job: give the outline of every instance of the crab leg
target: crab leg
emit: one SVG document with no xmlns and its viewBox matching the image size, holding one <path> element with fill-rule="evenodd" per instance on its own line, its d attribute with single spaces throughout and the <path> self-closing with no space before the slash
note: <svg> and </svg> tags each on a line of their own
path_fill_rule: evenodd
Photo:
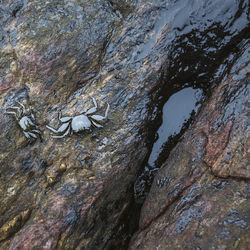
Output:
<svg viewBox="0 0 250 250">
<path fill-rule="evenodd" d="M 31 113 L 31 118 L 34 122 L 35 120 L 35 115 L 34 117 L 33 113 Z"/>
<path fill-rule="evenodd" d="M 24 124 L 28 127 L 30 125 L 36 127 L 36 126 L 30 119 L 28 122 L 27 120 Z"/>
<path fill-rule="evenodd" d="M 16 116 L 16 113 L 12 111 L 6 111 L 3 113 L 8 114 L 12 114 Z"/>
<path fill-rule="evenodd" d="M 47 125 L 45 126 L 50 130 L 55 133 L 58 133 L 58 131 L 51 127 Z"/>
<path fill-rule="evenodd" d="M 54 138 L 62 138 L 69 134 L 70 132 L 70 126 L 69 126 L 65 133 L 63 135 L 59 136 L 51 136 Z"/>
<path fill-rule="evenodd" d="M 20 110 L 20 108 L 15 106 L 11 107 L 7 107 L 6 109 L 15 109 Z"/>
<path fill-rule="evenodd" d="M 28 134 L 29 135 L 36 139 L 37 139 L 37 137 L 34 133 L 30 132 L 27 132 Z"/>
<path fill-rule="evenodd" d="M 71 117 L 62 117 L 61 111 L 59 114 L 59 120 L 64 123 L 65 122 L 67 122 L 71 120 L 73 118 Z"/>
<path fill-rule="evenodd" d="M 28 132 L 23 131 L 24 134 L 27 139 L 30 139 L 30 136 Z"/>
<path fill-rule="evenodd" d="M 96 98 L 91 97 L 93 101 L 94 105 L 94 107 L 90 108 L 88 111 L 84 112 L 85 115 L 89 115 L 95 113 L 97 110 L 97 106 L 98 108 L 96 100 L 94 99 Z"/>
<path fill-rule="evenodd" d="M 27 111 L 25 107 L 21 102 L 17 101 L 18 104 L 22 107 L 23 111 L 23 113 L 26 113 Z"/>
<path fill-rule="evenodd" d="M 91 97 L 93 101 L 95 107 L 97 108 L 97 103 L 95 98 L 93 97 Z"/>
<path fill-rule="evenodd" d="M 95 126 L 99 128 L 102 128 L 103 126 L 97 123 L 91 119 L 91 121 L 93 124 Z"/>
<path fill-rule="evenodd" d="M 16 113 L 17 117 L 21 117 L 22 113 L 22 112 L 19 107 L 8 107 L 5 109 L 12 109 L 17 110 L 18 114 L 17 115 Z"/>
<path fill-rule="evenodd" d="M 29 139 L 32 137 L 36 139 L 37 139 L 37 137 L 34 133 L 30 132 L 27 132 L 23 131 L 26 138 Z"/>
<path fill-rule="evenodd" d="M 107 119 L 108 115 L 108 110 L 109 112 L 110 105 L 108 103 L 105 113 L 105 119 Z"/>
<path fill-rule="evenodd" d="M 109 103 L 108 105 L 105 112 L 105 116 L 97 115 L 91 115 L 90 117 L 95 120 L 97 121 L 101 121 L 107 119 L 108 116 L 109 106 L 110 108 Z"/>
<path fill-rule="evenodd" d="M 46 126 L 48 129 L 55 133 L 62 133 L 63 132 L 68 128 L 69 124 L 70 123 L 65 123 L 61 125 L 57 130 L 47 125 Z"/>
<path fill-rule="evenodd" d="M 41 131 L 39 130 L 33 129 L 35 130 L 31 130 L 31 131 L 36 133 L 41 134 Z"/>
<path fill-rule="evenodd" d="M 9 111 L 7 111 L 3 113 L 8 114 L 14 115 L 16 119 L 18 119 L 17 114 L 15 112 Z"/>
</svg>

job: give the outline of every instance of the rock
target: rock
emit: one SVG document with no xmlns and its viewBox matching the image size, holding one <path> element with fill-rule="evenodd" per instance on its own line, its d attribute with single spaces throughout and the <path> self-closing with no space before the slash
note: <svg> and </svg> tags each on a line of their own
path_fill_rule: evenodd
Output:
<svg viewBox="0 0 250 250">
<path fill-rule="evenodd" d="M 170 154 L 169 158 L 162 166 L 155 178 L 149 194 L 142 208 L 140 220 L 140 229 L 134 236 L 130 245 L 130 249 L 208 249 L 247 249 L 250 242 L 249 237 L 250 210 L 249 203 L 249 180 L 250 176 L 249 155 L 249 128 L 247 124 L 249 119 L 247 112 L 249 105 L 249 60 L 247 56 L 250 48 L 246 41 L 242 48 L 241 56 L 234 64 L 230 72 L 214 90 L 212 96 L 200 112 L 195 123 L 184 135 L 181 140 Z"/>
<path fill-rule="evenodd" d="M 154 25 L 160 14 L 160 8 L 164 8 L 165 3 L 160 1 L 149 3 L 130 1 L 37 1 L 12 0 L 0 3 L 0 87 L 1 95 L 0 126 L 1 130 L 0 141 L 0 215 L 0 249 L 60 248 L 69 249 L 85 249 L 103 248 L 113 234 L 132 197 L 128 193 L 136 177 L 137 172 L 147 152 L 145 143 L 146 138 L 140 131 L 148 117 L 147 108 L 150 98 L 146 95 L 152 87 L 156 86 L 161 73 L 161 67 L 165 57 L 158 59 L 164 50 L 159 46 L 154 48 L 160 52 L 155 54 L 149 49 L 147 61 L 144 57 L 135 61 L 135 56 L 154 32 Z M 103 129 L 93 127 L 91 132 L 66 137 L 62 139 L 53 139 L 50 132 L 45 125 L 59 128 L 58 111 L 65 115 L 76 115 L 93 106 L 91 97 L 95 97 L 99 106 L 98 114 L 103 115 L 108 102 L 110 105 L 109 120 L 103 124 Z M 36 123 L 42 132 L 42 140 L 27 140 L 13 116 L 5 115 L 6 108 L 17 105 L 17 100 L 34 111 Z M 29 216 L 22 216 L 28 211 Z"/>
<path fill-rule="evenodd" d="M 167 52 L 175 38 L 176 30 L 186 28 L 186 19 L 180 20 L 176 14 L 175 3 L 168 4 L 163 0 L 145 1 L 106 1 L 102 0 L 86 1 L 61 1 L 57 0 L 41 1 L 10 0 L 0 2 L 0 92 L 0 126 L 1 130 L 0 141 L 0 249 L 103 249 L 113 235 L 122 217 L 132 198 L 128 193 L 136 178 L 136 174 L 148 152 L 147 143 L 147 124 L 154 115 L 154 105 L 165 82 L 169 56 Z M 98 114 L 103 115 L 108 102 L 110 105 L 109 120 L 105 122 L 103 128 L 93 128 L 91 132 L 74 135 L 59 139 L 53 139 L 45 126 L 59 127 L 58 113 L 74 116 L 93 106 L 91 97 L 95 97 L 99 106 Z M 34 110 L 36 121 L 42 133 L 42 140 L 27 140 L 14 118 L 4 113 L 7 107 L 16 105 L 17 101 Z M 225 30 L 237 38 L 245 27 L 244 18 L 241 18 L 237 27 L 223 21 Z M 202 3 L 195 6 L 197 20 L 203 19 L 202 14 L 198 15 L 204 7 Z M 221 18 L 237 15 L 238 6 L 225 13 Z M 183 6 L 177 6 L 177 12 L 182 14 L 187 6 L 192 6 L 187 3 Z M 227 38 L 221 38 L 221 51 L 228 43 Z M 222 10 L 228 9 L 226 4 L 214 11 L 218 16 Z M 205 31 L 202 37 L 214 42 L 214 37 L 208 38 Z M 206 58 L 212 59 L 217 52 L 211 52 Z M 213 10 L 216 3 L 207 8 Z M 194 27 L 199 29 L 199 21 Z"/>
</svg>

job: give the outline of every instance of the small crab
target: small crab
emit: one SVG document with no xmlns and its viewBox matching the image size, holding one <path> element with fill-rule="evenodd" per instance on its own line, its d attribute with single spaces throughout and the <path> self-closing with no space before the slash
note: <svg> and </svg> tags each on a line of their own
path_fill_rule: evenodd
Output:
<svg viewBox="0 0 250 250">
<path fill-rule="evenodd" d="M 5 114 L 9 114 L 14 115 L 15 118 L 22 130 L 26 138 L 29 139 L 32 137 L 36 139 L 37 139 L 37 134 L 41 139 L 40 135 L 41 133 L 38 127 L 35 123 L 35 119 L 34 115 L 31 110 L 28 111 L 22 103 L 18 102 L 17 103 L 21 106 L 19 107 L 14 106 L 12 107 L 8 107 L 5 109 L 10 111 L 5 111 Z"/>
<path fill-rule="evenodd" d="M 94 105 L 94 107 L 93 107 L 79 115 L 71 117 L 70 116 L 64 117 L 61 116 L 61 113 L 59 113 L 59 119 L 62 123 L 62 124 L 57 130 L 47 125 L 46 126 L 47 128 L 58 135 L 54 135 L 51 137 L 56 138 L 62 138 L 70 134 L 71 136 L 73 133 L 77 133 L 86 130 L 90 130 L 92 125 L 99 128 L 103 127 L 99 122 L 107 119 L 108 115 L 109 107 L 109 103 L 108 105 L 105 112 L 105 116 L 98 115 L 94 115 L 94 114 L 97 110 L 97 104 L 96 99 L 92 98 Z"/>
</svg>

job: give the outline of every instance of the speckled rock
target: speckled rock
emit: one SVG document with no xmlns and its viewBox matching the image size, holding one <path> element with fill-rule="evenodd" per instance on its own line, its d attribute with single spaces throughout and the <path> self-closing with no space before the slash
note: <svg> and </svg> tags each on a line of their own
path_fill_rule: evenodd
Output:
<svg viewBox="0 0 250 250">
<path fill-rule="evenodd" d="M 194 23 L 193 29 L 201 28 L 199 22 L 203 15 L 202 10 L 206 5 L 209 11 L 221 17 L 222 21 L 226 18 L 221 14 L 226 12 L 228 16 L 235 16 L 239 7 L 244 9 L 245 3 L 237 5 L 233 11 L 226 4 L 219 8 L 220 2 L 207 4 L 201 3 L 194 6 L 189 3 L 182 5 L 181 1 L 172 1 L 155 0 L 151 1 L 81 0 L 70 1 L 54 0 L 43 1 L 10 0 L 0 2 L 0 131 L 0 249 L 104 249 L 115 231 L 123 213 L 129 205 L 128 192 L 136 178 L 136 174 L 148 151 L 146 145 L 147 135 L 146 124 L 155 114 L 154 102 L 166 80 L 166 70 L 169 63 L 167 50 L 170 49 L 176 33 L 186 34 L 187 20 L 181 18 L 188 8 L 194 9 L 194 16 L 198 21 Z M 64 115 L 76 115 L 93 106 L 91 97 L 95 97 L 99 106 L 98 114 L 103 115 L 108 102 L 110 105 L 109 119 L 104 123 L 102 128 L 93 128 L 91 132 L 74 135 L 59 139 L 53 139 L 50 132 L 45 126 L 59 127 L 58 112 Z M 28 141 L 13 117 L 4 113 L 9 106 L 17 105 L 17 101 L 33 109 L 38 127 L 42 131 L 41 139 Z M 227 57 L 230 50 L 224 55 L 224 49 L 229 43 L 228 38 L 237 37 L 246 26 L 244 17 L 237 23 L 224 23 L 219 28 L 228 32 L 228 36 L 217 39 L 206 35 L 206 30 L 200 32 L 202 38 L 219 42 L 219 53 L 212 51 L 205 56 L 212 64 L 216 55 Z M 207 26 L 213 30 L 212 34 L 216 34 L 218 27 Z M 235 174 L 225 171 L 229 175 Z M 205 44 L 202 50 L 207 48 Z"/>
<path fill-rule="evenodd" d="M 159 30 L 155 33 L 154 24 L 160 17 L 160 10 L 166 7 L 165 1 L 108 1 L 104 0 L 74 1 L 39 1 L 12 0 L 0 2 L 0 120 L 0 249 L 103 249 L 119 223 L 119 219 L 128 206 L 132 193 L 128 199 L 128 192 L 136 177 L 136 173 L 147 152 L 145 144 L 146 137 L 140 132 L 147 117 L 147 106 L 150 100 L 147 94 L 157 83 L 161 75 L 161 67 L 166 57 L 162 43 L 155 47 L 151 46 L 141 58 L 135 57 L 144 49 L 144 43 L 159 34 Z M 96 98 L 99 108 L 97 114 L 103 115 L 108 102 L 110 106 L 109 119 L 103 125 L 103 129 L 93 127 L 91 132 L 69 136 L 62 139 L 53 139 L 50 132 L 45 126 L 59 127 L 58 111 L 65 115 L 76 115 L 93 106 L 91 97 Z M 18 105 L 17 100 L 34 111 L 35 121 L 42 133 L 40 139 L 28 141 L 12 115 L 8 115 L 4 113 L 8 107 Z"/>
<path fill-rule="evenodd" d="M 249 59 L 248 55 L 250 50 L 249 45 L 246 40 L 242 47 L 241 57 L 235 62 L 230 72 L 213 92 L 212 96 L 202 109 L 195 123 L 184 135 L 181 140 L 173 150 L 168 159 L 162 166 L 155 178 L 149 194 L 143 206 L 140 221 L 140 230 L 134 236 L 130 245 L 130 249 L 248 249 L 250 228 L 249 183 L 250 174 L 249 155 L 249 117 L 248 113 L 249 105 Z"/>
</svg>

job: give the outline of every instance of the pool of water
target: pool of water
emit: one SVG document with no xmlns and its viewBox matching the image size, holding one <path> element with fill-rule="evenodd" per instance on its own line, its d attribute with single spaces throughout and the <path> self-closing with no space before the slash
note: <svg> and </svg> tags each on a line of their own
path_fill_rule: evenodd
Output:
<svg viewBox="0 0 250 250">
<path fill-rule="evenodd" d="M 135 201 L 139 204 L 143 202 L 149 190 L 154 177 L 157 171 L 160 167 L 163 162 L 167 159 L 169 153 L 169 149 L 178 141 L 178 137 L 182 134 L 181 132 L 185 130 L 191 122 L 195 115 L 199 109 L 204 98 L 202 89 L 195 89 L 191 87 L 187 87 L 173 94 L 167 101 L 163 106 L 162 111 L 162 123 L 156 133 L 156 139 L 154 143 L 150 154 L 147 162 L 142 172 L 138 177 L 135 183 L 134 188 Z"/>
<path fill-rule="evenodd" d="M 169 137 L 172 137 L 180 133 L 185 123 L 190 119 L 191 115 L 196 113 L 201 105 L 201 102 L 203 98 L 203 93 L 202 89 L 195 89 L 191 87 L 183 89 L 172 95 L 164 105 L 162 113 L 162 123 L 157 132 L 157 139 L 154 144 L 150 155 L 148 160 L 148 164 L 152 167 L 156 167 L 156 161 L 160 154 L 163 149 L 165 143 L 168 141 Z"/>
</svg>

